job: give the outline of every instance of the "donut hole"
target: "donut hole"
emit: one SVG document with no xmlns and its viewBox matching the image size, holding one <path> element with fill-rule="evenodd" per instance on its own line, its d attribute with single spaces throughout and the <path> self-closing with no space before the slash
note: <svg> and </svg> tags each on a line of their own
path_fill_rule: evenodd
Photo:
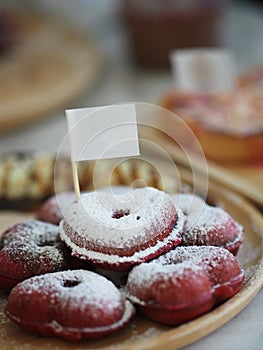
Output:
<svg viewBox="0 0 263 350">
<path fill-rule="evenodd" d="M 128 216 L 130 214 L 130 210 L 126 209 L 128 210 L 117 210 L 113 211 L 112 218 L 117 219 L 119 219 L 125 216 Z"/>
<path fill-rule="evenodd" d="M 54 246 L 56 242 L 50 241 L 52 242 L 48 241 L 50 242 L 44 241 L 42 242 L 37 242 L 37 246 L 39 247 Z"/>
<path fill-rule="evenodd" d="M 66 280 L 64 281 L 63 282 L 63 287 L 67 288 L 71 288 L 76 286 L 80 284 L 81 282 L 78 280 Z"/>
</svg>

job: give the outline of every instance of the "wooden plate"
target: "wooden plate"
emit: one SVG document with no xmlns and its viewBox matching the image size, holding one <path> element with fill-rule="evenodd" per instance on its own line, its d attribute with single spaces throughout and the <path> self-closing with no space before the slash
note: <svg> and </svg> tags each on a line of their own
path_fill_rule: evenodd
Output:
<svg viewBox="0 0 263 350">
<path fill-rule="evenodd" d="M 244 226 L 245 240 L 243 245 L 238 255 L 238 260 L 245 270 L 246 274 L 246 278 L 243 286 L 240 292 L 231 299 L 207 314 L 183 325 L 178 327 L 169 327 L 160 325 L 147 319 L 138 313 L 134 320 L 127 326 L 115 334 L 96 341 L 87 341 L 77 344 L 68 343 L 60 339 L 50 338 L 44 338 L 32 335 L 25 332 L 8 320 L 3 313 L 3 309 L 6 302 L 6 296 L 1 295 L 0 304 L 0 341 L 2 350 L 13 349 L 26 350 L 41 349 L 54 349 L 58 350 L 77 349 L 104 349 L 135 350 L 158 349 L 163 348 L 167 350 L 174 350 L 191 343 L 207 335 L 224 324 L 236 315 L 248 304 L 261 288 L 263 284 L 263 249 L 262 245 L 263 237 L 263 220 L 261 214 L 248 202 L 240 196 L 211 181 L 209 185 L 209 191 L 208 196 L 209 202 L 219 205 L 229 212 L 234 218 Z M 0 228 L 1 230 L 8 225 L 21 220 L 30 218 L 31 216 L 27 214 L 2 212 L 0 215 Z M 191 174 L 184 170 L 181 174 L 183 181 L 191 184 Z M 199 180 L 198 186 L 202 187 L 202 180 Z"/>
<path fill-rule="evenodd" d="M 7 55 L 0 58 L 0 72 L 1 78 L 4 83 L 0 85 L 0 132 L 15 128 L 23 124 L 37 120 L 57 108 L 64 107 L 72 99 L 93 87 L 98 78 L 101 68 L 101 57 L 96 46 L 90 39 L 68 27 L 67 23 L 63 24 L 51 20 L 38 14 L 29 13 L 15 13 L 19 30 L 17 42 Z"/>
</svg>

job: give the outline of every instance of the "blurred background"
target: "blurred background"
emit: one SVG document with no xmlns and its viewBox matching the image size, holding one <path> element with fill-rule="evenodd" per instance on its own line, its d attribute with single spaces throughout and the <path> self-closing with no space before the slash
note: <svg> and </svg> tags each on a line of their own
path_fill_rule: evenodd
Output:
<svg viewBox="0 0 263 350">
<path fill-rule="evenodd" d="M 77 0 L 73 2 L 69 0 L 40 0 L 34 1 L 24 0 L 22 1 L 1 1 L 0 32 L 0 46 L 1 50 L 0 69 L 2 80 L 0 95 L 0 152 L 27 149 L 56 150 L 66 132 L 64 112 L 66 108 L 95 106 L 130 101 L 138 101 L 158 103 L 163 95 L 173 86 L 173 81 L 168 57 L 170 49 L 189 47 L 224 47 L 232 49 L 236 58 L 238 71 L 242 72 L 263 62 L 263 5 L 262 1 L 198 0 L 143 0 Z"/>
</svg>

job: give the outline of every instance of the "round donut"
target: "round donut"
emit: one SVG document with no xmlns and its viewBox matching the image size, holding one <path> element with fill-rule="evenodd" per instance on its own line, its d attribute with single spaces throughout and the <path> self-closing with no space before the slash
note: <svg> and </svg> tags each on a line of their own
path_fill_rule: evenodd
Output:
<svg viewBox="0 0 263 350">
<path fill-rule="evenodd" d="M 47 199 L 43 204 L 37 213 L 36 216 L 37 219 L 43 221 L 51 223 L 58 226 L 59 222 L 63 219 L 63 213 L 71 204 L 76 198 L 75 193 L 73 192 L 64 192 L 59 194 L 58 194 Z"/>
<path fill-rule="evenodd" d="M 216 246 L 223 247 L 230 251 L 232 254 L 236 255 L 244 239 L 243 230 L 242 226 L 235 221 L 229 214 L 219 207 L 214 207 L 207 205 L 200 197 L 189 194 L 181 194 L 179 195 L 172 195 L 172 198 L 175 205 L 178 205 L 186 216 L 186 221 L 185 230 L 182 236 L 182 240 L 181 245 L 188 246 L 196 245 L 201 246 L 203 245 L 208 246 Z"/>
<path fill-rule="evenodd" d="M 0 242 L 0 285 L 4 290 L 8 291 L 19 282 L 30 277 L 56 271 L 64 270 L 71 267 L 79 268 L 80 263 L 71 258 L 67 248 L 60 239 L 57 226 L 39 221 L 35 220 L 14 225 L 5 231 L 2 236 Z"/>
<path fill-rule="evenodd" d="M 219 303 L 230 298 L 241 289 L 244 278 L 244 273 L 240 268 L 234 256 L 224 248 L 214 247 L 177 247 L 149 263 L 144 263 L 133 268 L 129 274 L 127 283 L 124 290 L 128 299 L 138 306 L 141 312 L 153 320 L 168 325 L 177 325 L 190 320 L 206 312 Z"/>
<path fill-rule="evenodd" d="M 176 209 L 172 202 L 170 196 L 154 188 L 147 187 L 145 188 L 132 190 L 128 193 L 118 194 L 97 191 L 83 194 L 78 202 L 71 205 L 66 212 L 64 220 L 62 220 L 59 227 L 61 239 L 71 248 L 73 255 L 86 260 L 102 268 L 122 271 L 127 270 L 134 265 L 147 261 L 165 252 L 178 245 L 181 241 L 181 233 L 184 227 L 184 216 L 180 209 Z"/>
<path fill-rule="evenodd" d="M 18 284 L 10 293 L 5 311 L 6 315 L 14 322 L 28 331 L 48 337 L 53 336 L 58 336 L 70 341 L 78 341 L 88 338 L 98 338 L 104 335 L 112 333 L 124 326 L 130 320 L 134 313 L 134 309 L 131 303 L 123 298 L 119 290 L 107 279 L 92 272 L 83 270 L 75 270 L 52 273 L 33 277 Z"/>
</svg>

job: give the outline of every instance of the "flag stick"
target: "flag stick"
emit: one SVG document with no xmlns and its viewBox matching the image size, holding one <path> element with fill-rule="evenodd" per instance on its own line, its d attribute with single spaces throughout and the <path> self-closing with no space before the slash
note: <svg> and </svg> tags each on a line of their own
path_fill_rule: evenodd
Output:
<svg viewBox="0 0 263 350">
<path fill-rule="evenodd" d="M 79 200 L 80 196 L 80 188 L 78 179 L 77 162 L 73 161 L 72 162 L 72 167 L 73 177 L 73 181 L 74 189 L 77 201 Z"/>
</svg>

